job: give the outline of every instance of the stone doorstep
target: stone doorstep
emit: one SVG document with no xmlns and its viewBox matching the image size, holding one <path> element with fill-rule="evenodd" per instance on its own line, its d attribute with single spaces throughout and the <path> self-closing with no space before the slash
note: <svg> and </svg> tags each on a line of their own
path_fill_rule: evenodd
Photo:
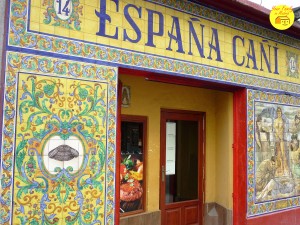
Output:
<svg viewBox="0 0 300 225">
<path fill-rule="evenodd" d="M 204 224 L 207 225 L 232 225 L 232 210 L 226 208 L 222 206 L 217 203 L 213 202 L 209 203 L 205 203 L 204 212 Z"/>
<path fill-rule="evenodd" d="M 137 214 L 127 216 L 123 217 L 120 218 L 120 225 L 160 225 L 161 223 L 161 212 L 159 211 L 153 211 L 151 212 L 145 212 Z"/>
<path fill-rule="evenodd" d="M 232 210 L 226 208 L 214 202 L 210 202 L 212 203 L 205 203 L 204 208 L 204 225 L 232 225 Z M 151 212 L 145 212 L 137 214 L 127 216 L 123 217 L 120 218 L 120 225 L 160 225 L 161 223 L 161 212 L 159 211 L 153 211 Z"/>
</svg>

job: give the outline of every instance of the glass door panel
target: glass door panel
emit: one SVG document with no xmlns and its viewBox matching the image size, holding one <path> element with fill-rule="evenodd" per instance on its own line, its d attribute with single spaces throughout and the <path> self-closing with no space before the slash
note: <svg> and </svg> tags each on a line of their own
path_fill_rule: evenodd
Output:
<svg viewBox="0 0 300 225">
<path fill-rule="evenodd" d="M 165 203 L 171 203 L 198 199 L 198 129 L 198 121 L 173 120 L 166 122 L 166 164 L 165 189 Z"/>
</svg>

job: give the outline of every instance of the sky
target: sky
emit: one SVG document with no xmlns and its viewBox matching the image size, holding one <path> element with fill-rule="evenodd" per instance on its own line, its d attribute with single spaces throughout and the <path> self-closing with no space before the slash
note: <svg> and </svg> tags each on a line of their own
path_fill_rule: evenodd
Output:
<svg viewBox="0 0 300 225">
<path fill-rule="evenodd" d="M 280 5 L 285 5 L 293 7 L 291 8 L 300 7 L 300 0 L 249 0 L 263 6 L 266 8 L 270 9 L 271 10 L 273 6 Z"/>
</svg>

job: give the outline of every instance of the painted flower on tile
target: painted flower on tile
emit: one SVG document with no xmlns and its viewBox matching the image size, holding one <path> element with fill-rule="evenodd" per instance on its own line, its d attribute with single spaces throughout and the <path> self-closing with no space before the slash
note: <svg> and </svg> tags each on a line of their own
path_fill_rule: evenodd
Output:
<svg viewBox="0 0 300 225">
<path fill-rule="evenodd" d="M 43 88 L 46 95 L 51 96 L 53 94 L 55 87 L 55 85 L 53 84 L 48 84 L 43 87 L 45 88 Z"/>
</svg>

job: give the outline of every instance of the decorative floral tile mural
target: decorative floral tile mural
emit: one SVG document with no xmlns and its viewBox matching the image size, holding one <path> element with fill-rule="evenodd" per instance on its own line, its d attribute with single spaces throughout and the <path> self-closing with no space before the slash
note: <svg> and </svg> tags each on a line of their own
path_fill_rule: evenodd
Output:
<svg viewBox="0 0 300 225">
<path fill-rule="evenodd" d="M 300 193 L 300 144 L 300 99 L 295 97 L 283 95 L 277 95 L 269 93 L 249 90 L 248 93 L 248 215 L 251 216 L 272 212 L 295 207 L 300 205 L 299 199 Z"/>
<path fill-rule="evenodd" d="M 9 53 L 7 59 L 8 70 L 6 74 L 5 106 L 1 156 L 4 162 L 2 166 L 0 224 L 114 224 L 114 179 L 116 128 L 116 70 L 111 67 L 97 66 L 92 64 L 63 61 L 55 58 Z"/>
</svg>

